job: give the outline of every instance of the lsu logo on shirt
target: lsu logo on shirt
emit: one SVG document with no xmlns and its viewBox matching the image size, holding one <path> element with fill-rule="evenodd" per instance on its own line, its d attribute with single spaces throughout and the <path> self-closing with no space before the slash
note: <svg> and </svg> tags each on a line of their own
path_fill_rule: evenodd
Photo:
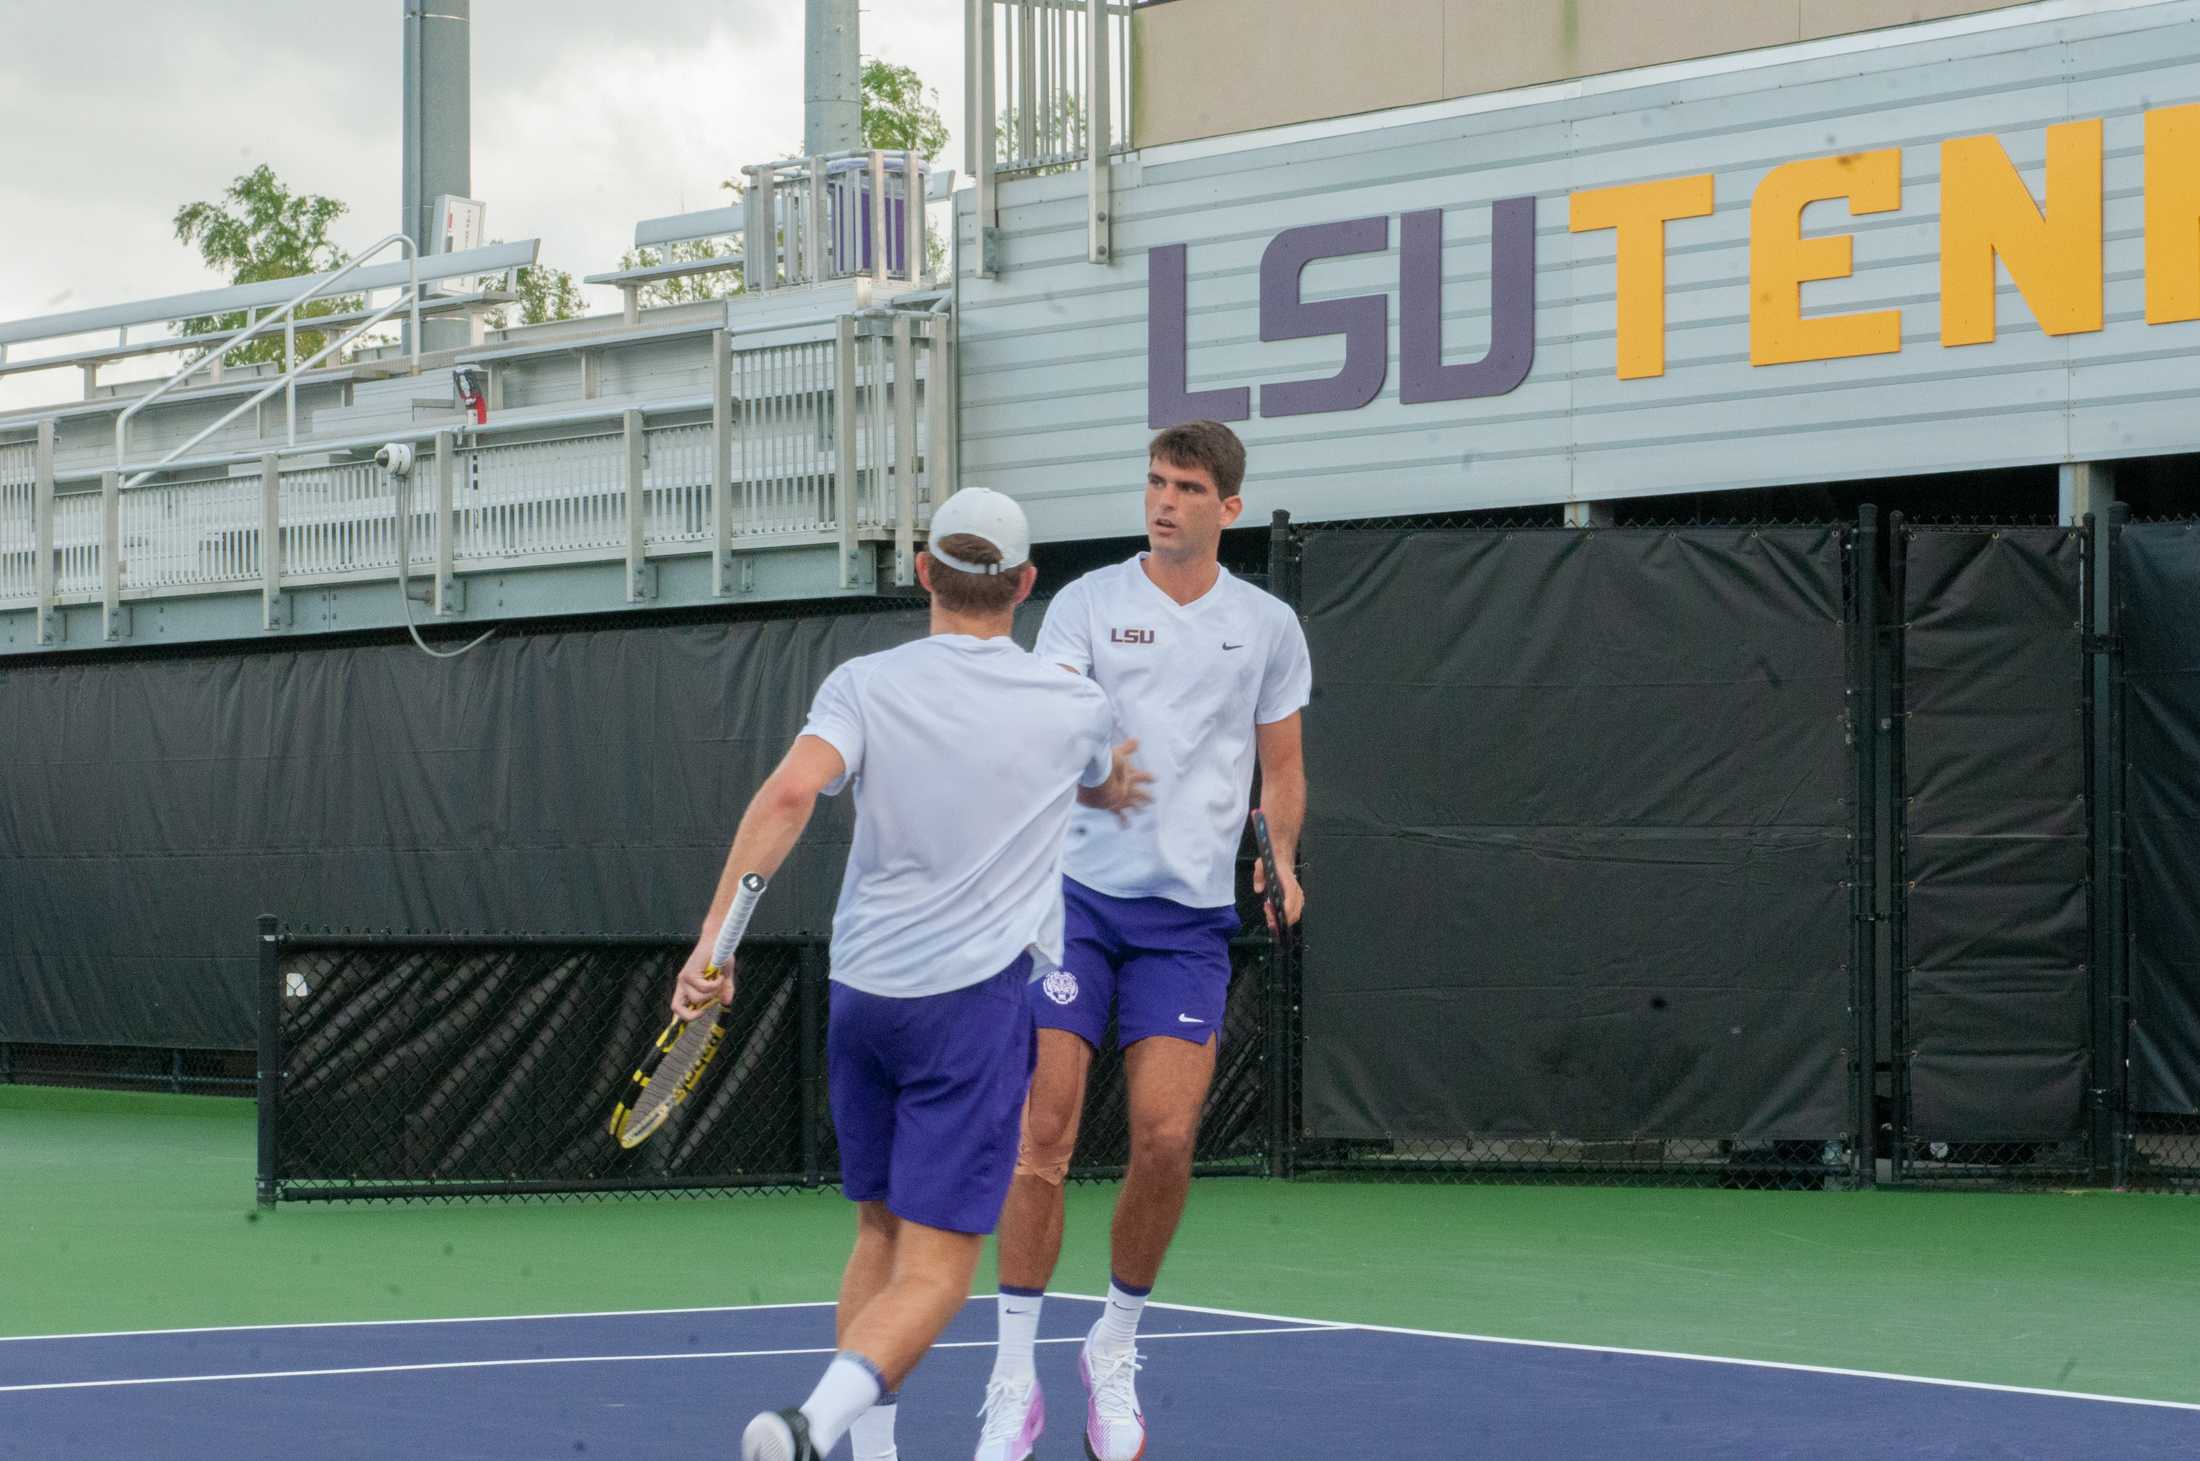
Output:
<svg viewBox="0 0 2200 1461">
<path fill-rule="evenodd" d="M 1118 644 L 1135 644 L 1150 645 L 1156 642 L 1156 632 L 1149 628 L 1112 628 L 1110 634 L 1110 642 Z"/>
</svg>

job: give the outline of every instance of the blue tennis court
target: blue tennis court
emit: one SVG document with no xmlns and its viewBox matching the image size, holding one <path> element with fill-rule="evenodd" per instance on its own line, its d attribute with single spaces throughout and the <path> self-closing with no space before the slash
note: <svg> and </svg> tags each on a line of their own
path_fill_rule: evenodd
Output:
<svg viewBox="0 0 2200 1461">
<path fill-rule="evenodd" d="M 2190 1457 L 2200 1453 L 2200 1407 L 1620 1350 L 1525 1343 L 1155 1304 L 1147 1313 L 1141 1393 L 1159 1458 L 1521 1458 Z M 629 1454 L 645 1443 L 657 1454 L 726 1455 L 753 1410 L 799 1401 L 832 1348 L 832 1307 L 819 1305 L 55 1336 L 0 1340 L 0 1457 L 103 1455 L 192 1458 L 380 1457 L 521 1458 Z M 909 1461 L 963 1457 L 974 1443 L 976 1405 L 992 1360 L 992 1302 L 975 1299 L 905 1389 L 899 1443 Z M 1093 1298 L 1058 1296 L 1047 1305 L 1040 1363 L 1052 1410 L 1040 1458 L 1081 1456 L 1076 1346 L 1099 1310 Z"/>
</svg>

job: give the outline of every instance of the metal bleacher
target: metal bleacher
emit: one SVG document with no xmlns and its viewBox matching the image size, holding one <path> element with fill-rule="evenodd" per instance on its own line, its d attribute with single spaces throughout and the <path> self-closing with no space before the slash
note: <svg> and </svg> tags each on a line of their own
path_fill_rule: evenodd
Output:
<svg viewBox="0 0 2200 1461">
<path fill-rule="evenodd" d="M 497 330 L 486 316 L 512 299 L 508 275 L 536 258 L 533 241 L 356 269 L 349 277 L 285 280 L 0 324 L 0 375 L 78 368 L 83 399 L 0 415 L 0 654 L 503 620 L 633 608 L 873 593 L 912 581 L 914 549 L 935 499 L 953 480 L 953 341 L 948 289 L 932 277 L 925 204 L 948 184 L 908 153 L 803 158 L 749 169 L 743 206 L 643 222 L 637 247 L 719 236 L 750 241 L 734 258 L 590 277 L 623 289 L 620 313 Z M 183 322 L 246 313 L 263 339 L 284 334 L 263 312 L 319 285 L 366 297 L 365 308 L 296 322 L 321 334 L 434 315 L 468 320 L 467 346 L 431 351 L 368 338 L 318 364 L 289 349 L 280 364 L 222 366 L 242 334 L 180 335 Z M 731 297 L 647 307 L 648 284 L 730 265 L 742 272 Z M 103 367 L 164 353 L 197 357 L 167 381 L 101 382 Z M 401 540 L 415 599 L 399 592 Z"/>
</svg>

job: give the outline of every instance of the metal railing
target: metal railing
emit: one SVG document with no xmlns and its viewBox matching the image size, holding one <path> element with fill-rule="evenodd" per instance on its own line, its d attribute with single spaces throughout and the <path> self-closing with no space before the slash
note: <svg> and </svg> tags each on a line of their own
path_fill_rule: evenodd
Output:
<svg viewBox="0 0 2200 1461">
<path fill-rule="evenodd" d="M 866 276 L 882 288 L 896 281 L 914 286 L 923 283 L 928 269 L 927 181 L 932 168 L 918 153 L 865 150 L 780 160 L 744 167 L 741 269 L 745 288 L 754 292 Z"/>
<path fill-rule="evenodd" d="M 36 592 L 37 534 L 37 481 L 34 442 L 0 444 L 0 600 L 31 596 Z"/>
<path fill-rule="evenodd" d="M 1102 265 L 1112 261 L 1112 158 L 1132 147 L 1132 17 L 1136 6 L 1119 0 L 966 0 L 966 138 L 975 162 L 978 254 L 971 272 L 990 278 L 999 273 L 997 180 L 1002 177 L 1084 169 L 1088 174 L 1088 260 Z"/>
<path fill-rule="evenodd" d="M 135 487 L 280 391 L 286 395 L 287 444 L 296 446 L 296 382 L 298 376 L 344 348 L 403 308 L 409 310 L 411 365 L 418 374 L 421 332 L 418 248 L 403 233 L 391 233 L 333 273 L 317 277 L 274 312 L 188 362 L 161 385 L 135 400 L 115 417 L 116 471 L 127 471 L 129 421 L 205 367 L 247 341 L 280 324 L 284 332 L 286 369 L 282 374 L 123 485 Z M 304 361 L 297 359 L 296 334 L 297 310 L 347 279 L 392 245 L 401 246 L 408 266 L 407 282 L 396 298 Z"/>
<path fill-rule="evenodd" d="M 1088 0 L 986 0 L 994 13 L 997 154 L 995 167 L 1002 173 L 1073 167 L 1088 161 L 1098 143 L 1113 152 L 1129 148 L 1130 43 L 1131 4 L 1093 4 Z"/>
<path fill-rule="evenodd" d="M 553 427 L 537 420 L 494 433 L 394 433 L 423 446 L 411 500 L 409 567 L 448 584 L 455 573 L 626 557 L 638 573 L 647 558 L 837 540 L 852 558 L 860 541 L 892 541 L 896 582 L 913 582 L 914 539 L 953 477 L 951 331 L 946 313 L 877 310 L 742 350 L 716 335 L 722 410 L 709 399 L 664 403 L 650 410 L 598 410 Z M 397 577 L 399 495 L 388 473 L 364 456 L 310 443 L 312 462 L 286 451 L 240 455 L 164 476 L 157 465 L 104 475 L 97 490 L 54 490 L 50 449 L 0 443 L 0 610 L 36 605 L 42 620 L 69 603 L 105 602 L 108 639 L 128 633 L 118 608 L 129 598 L 262 588 L 274 625 L 276 597 L 290 588 Z M 858 582 L 844 565 L 843 587 Z"/>
</svg>

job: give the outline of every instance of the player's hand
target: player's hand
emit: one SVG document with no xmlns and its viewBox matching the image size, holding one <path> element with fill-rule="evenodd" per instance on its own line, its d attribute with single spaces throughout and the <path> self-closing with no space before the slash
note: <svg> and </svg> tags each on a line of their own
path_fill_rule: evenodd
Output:
<svg viewBox="0 0 2200 1461">
<path fill-rule="evenodd" d="M 1282 887 L 1286 921 L 1294 926 L 1300 922 L 1304 904 L 1304 893 L 1293 870 L 1288 867 L 1279 867 L 1278 877 Z M 1271 934 L 1277 933 L 1273 908 L 1266 898 L 1267 884 L 1265 863 L 1256 859 L 1252 868 L 1252 881 L 1255 894 L 1261 897 L 1264 917 Z"/>
<path fill-rule="evenodd" d="M 1151 804 L 1152 796 L 1148 788 L 1154 779 L 1152 774 L 1139 768 L 1131 758 L 1140 743 L 1135 739 L 1128 739 L 1112 749 L 1111 773 L 1108 780 L 1080 797 L 1086 805 L 1113 812 L 1120 823 L 1128 823 L 1130 812 Z"/>
<path fill-rule="evenodd" d="M 698 943 L 681 969 L 671 1001 L 671 1010 L 676 1019 L 692 1020 L 709 1010 L 711 1005 L 731 1006 L 735 988 L 734 960 L 730 959 L 724 968 L 709 978 L 704 978 L 711 951 L 708 941 Z"/>
</svg>

